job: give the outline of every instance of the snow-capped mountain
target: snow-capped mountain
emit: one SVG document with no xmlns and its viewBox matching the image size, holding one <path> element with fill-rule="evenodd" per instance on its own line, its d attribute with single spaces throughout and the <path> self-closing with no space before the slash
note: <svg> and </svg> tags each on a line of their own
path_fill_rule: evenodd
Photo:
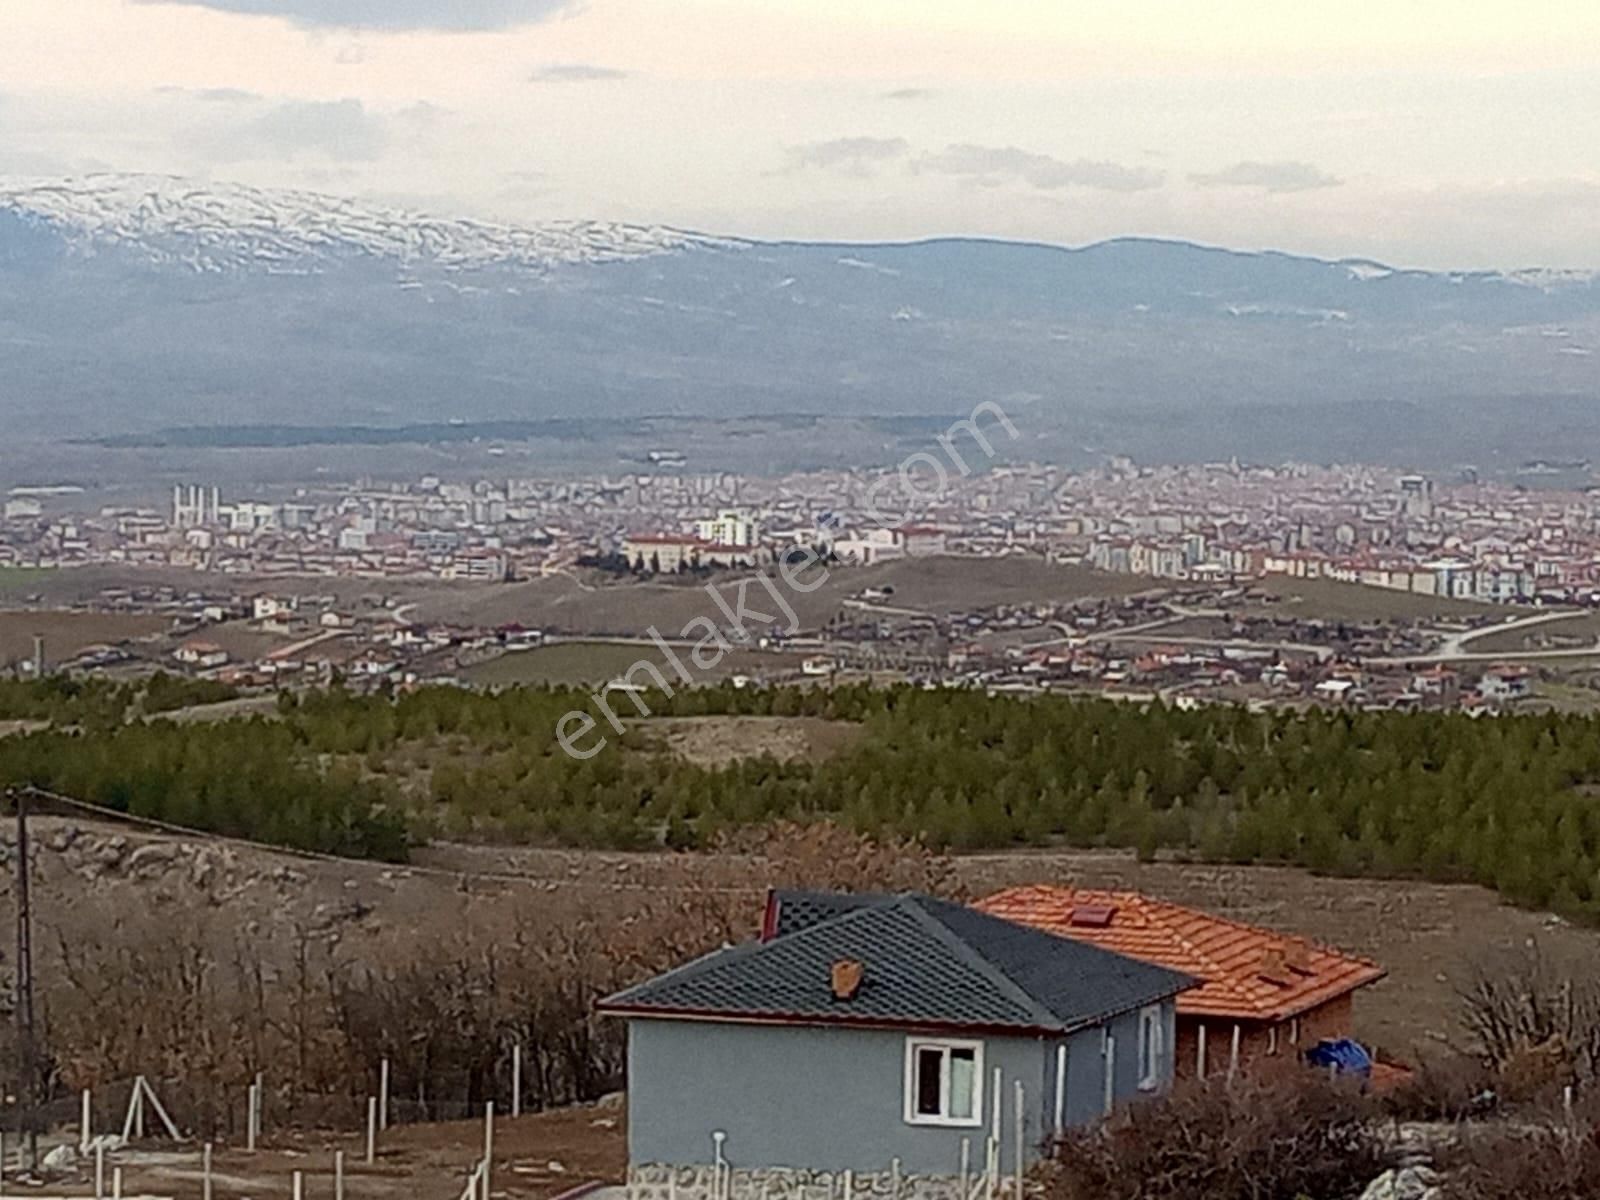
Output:
<svg viewBox="0 0 1600 1200">
<path fill-rule="evenodd" d="M 662 227 L 572 222 L 516 226 L 424 215 L 327 196 L 142 175 L 0 182 L 0 431 L 93 437 L 189 425 L 403 425 L 417 421 L 773 413 L 911 417 L 969 412 L 979 399 L 1022 398 L 1033 421 L 1080 445 L 1136 447 L 1149 455 L 1389 456 L 1405 437 L 1431 454 L 1471 461 L 1478 424 L 1458 417 L 1467 402 L 1514 427 L 1495 446 L 1559 429 L 1558 446 L 1528 445 L 1529 457 L 1567 451 L 1575 432 L 1593 428 L 1600 459 L 1600 284 L 1590 272 L 1429 272 L 1353 257 L 1337 261 L 1130 237 L 1077 248 L 968 238 L 876 245 L 742 241 Z"/>
<path fill-rule="evenodd" d="M 56 181 L 0 179 L 0 209 L 54 228 L 74 254 L 88 255 L 114 248 L 159 264 L 178 264 L 198 271 L 267 270 L 311 271 L 349 259 L 381 259 L 401 265 L 467 269 L 500 266 L 539 270 L 559 265 L 618 261 L 731 243 L 663 227 L 580 221 L 514 226 L 462 219 L 444 219 L 311 192 L 261 189 L 235 184 L 201 184 L 170 176 L 103 174 Z"/>
</svg>

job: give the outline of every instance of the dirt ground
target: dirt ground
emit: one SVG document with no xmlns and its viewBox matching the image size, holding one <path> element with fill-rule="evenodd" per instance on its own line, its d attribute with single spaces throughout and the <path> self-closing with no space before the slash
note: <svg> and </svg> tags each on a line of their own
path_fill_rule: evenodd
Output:
<svg viewBox="0 0 1600 1200">
<path fill-rule="evenodd" d="M 1458 1040 L 1455 988 L 1481 966 L 1491 966 L 1534 938 L 1555 962 L 1574 962 L 1587 971 L 1600 957 L 1600 931 L 1578 928 L 1555 916 L 1511 908 L 1486 888 L 1415 881 L 1324 878 L 1296 868 L 1222 866 L 1174 862 L 1140 864 L 1130 852 L 1061 850 L 972 855 L 956 860 L 960 879 L 974 897 L 1019 883 L 1058 883 L 1135 890 L 1246 922 L 1302 935 L 1379 962 L 1389 976 L 1360 995 L 1357 1002 L 1357 1034 L 1390 1057 L 1405 1060 Z M 667 889 L 684 880 L 687 860 L 678 856 L 440 845 L 423 852 L 419 862 L 453 871 L 484 870 L 504 879 L 523 877 L 544 881 L 547 887 Z M 763 882 L 754 872 L 750 878 L 752 935 L 758 926 Z"/>
<path fill-rule="evenodd" d="M 484 1123 L 480 1120 L 393 1127 L 381 1136 L 375 1163 L 366 1165 L 363 1136 L 265 1131 L 259 1152 L 230 1147 L 213 1149 L 213 1200 L 272 1200 L 293 1195 L 293 1173 L 302 1172 L 306 1200 L 324 1200 L 334 1194 L 334 1152 L 345 1153 L 345 1194 L 348 1200 L 457 1200 L 483 1151 Z M 510 1200 L 548 1200 L 587 1182 L 621 1182 L 626 1166 L 625 1107 L 618 1096 L 611 1101 L 494 1121 L 492 1194 Z M 171 1200 L 203 1200 L 202 1147 L 151 1143 L 122 1151 L 107 1158 L 107 1195 L 113 1166 L 122 1166 L 125 1198 L 162 1197 Z M 37 1192 L 42 1196 L 93 1196 L 93 1159 L 81 1160 L 77 1178 L 69 1176 Z M 9 1176 L 17 1166 L 13 1153 Z"/>
<path fill-rule="evenodd" d="M 0 664 L 32 657 L 34 650 L 34 636 L 43 636 L 47 663 L 57 663 L 74 656 L 88 646 L 113 643 L 160 634 L 168 626 L 162 617 L 125 614 L 50 611 L 0 611 Z"/>
<path fill-rule="evenodd" d="M 633 723 L 632 728 L 687 761 L 706 767 L 722 767 L 749 756 L 752 745 L 782 761 L 826 758 L 850 746 L 863 735 L 860 724 L 805 717 L 713 716 L 686 718 L 663 718 Z"/>
</svg>

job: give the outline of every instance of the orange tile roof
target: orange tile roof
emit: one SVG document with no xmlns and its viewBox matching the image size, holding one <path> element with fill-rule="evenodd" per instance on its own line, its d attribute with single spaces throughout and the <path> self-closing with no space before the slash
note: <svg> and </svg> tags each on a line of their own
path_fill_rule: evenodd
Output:
<svg viewBox="0 0 1600 1200">
<path fill-rule="evenodd" d="M 1153 899 L 1138 893 L 1040 885 L 1006 889 L 974 905 L 981 911 L 1055 934 L 1088 942 L 1160 966 L 1187 973 L 1205 982 L 1177 997 L 1179 1014 L 1273 1021 L 1289 1019 L 1383 977 L 1387 973 L 1376 964 L 1292 937 Z M 1077 909 L 1114 909 L 1108 924 L 1100 913 L 1085 912 L 1083 924 L 1073 924 L 1071 915 Z"/>
</svg>

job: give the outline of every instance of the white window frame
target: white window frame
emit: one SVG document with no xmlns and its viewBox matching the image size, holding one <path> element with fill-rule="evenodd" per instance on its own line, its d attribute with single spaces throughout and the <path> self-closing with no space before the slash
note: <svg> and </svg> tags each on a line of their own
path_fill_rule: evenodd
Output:
<svg viewBox="0 0 1600 1200">
<path fill-rule="evenodd" d="M 919 1036 L 907 1036 L 905 1047 L 903 1118 L 910 1125 L 967 1128 L 981 1128 L 984 1120 L 984 1088 L 985 1084 L 984 1045 L 983 1041 Z M 941 1114 L 950 1112 L 950 1088 L 949 1050 L 971 1050 L 974 1057 L 974 1080 L 971 1117 L 958 1118 L 943 1115 L 933 1116 L 917 1112 L 917 1075 L 918 1053 L 923 1050 L 938 1050 L 943 1052 L 941 1071 Z"/>
<path fill-rule="evenodd" d="M 1166 1027 L 1165 1014 L 1162 1005 L 1152 1005 L 1139 1011 L 1139 1088 L 1148 1092 L 1161 1086 L 1161 1066 L 1165 1056 Z"/>
</svg>

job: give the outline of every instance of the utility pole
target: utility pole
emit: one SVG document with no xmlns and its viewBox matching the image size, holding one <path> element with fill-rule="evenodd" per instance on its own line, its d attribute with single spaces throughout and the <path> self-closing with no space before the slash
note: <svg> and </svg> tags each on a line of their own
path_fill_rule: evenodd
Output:
<svg viewBox="0 0 1600 1200">
<path fill-rule="evenodd" d="M 38 1168 L 37 1123 L 37 1065 L 33 986 L 33 961 L 31 944 L 30 853 L 27 824 L 29 788 L 8 789 L 16 808 L 17 831 L 16 862 L 17 947 L 15 1012 L 17 1020 L 19 1087 L 19 1126 L 25 1140 L 24 1159 L 28 1173 L 35 1174 Z"/>
</svg>

